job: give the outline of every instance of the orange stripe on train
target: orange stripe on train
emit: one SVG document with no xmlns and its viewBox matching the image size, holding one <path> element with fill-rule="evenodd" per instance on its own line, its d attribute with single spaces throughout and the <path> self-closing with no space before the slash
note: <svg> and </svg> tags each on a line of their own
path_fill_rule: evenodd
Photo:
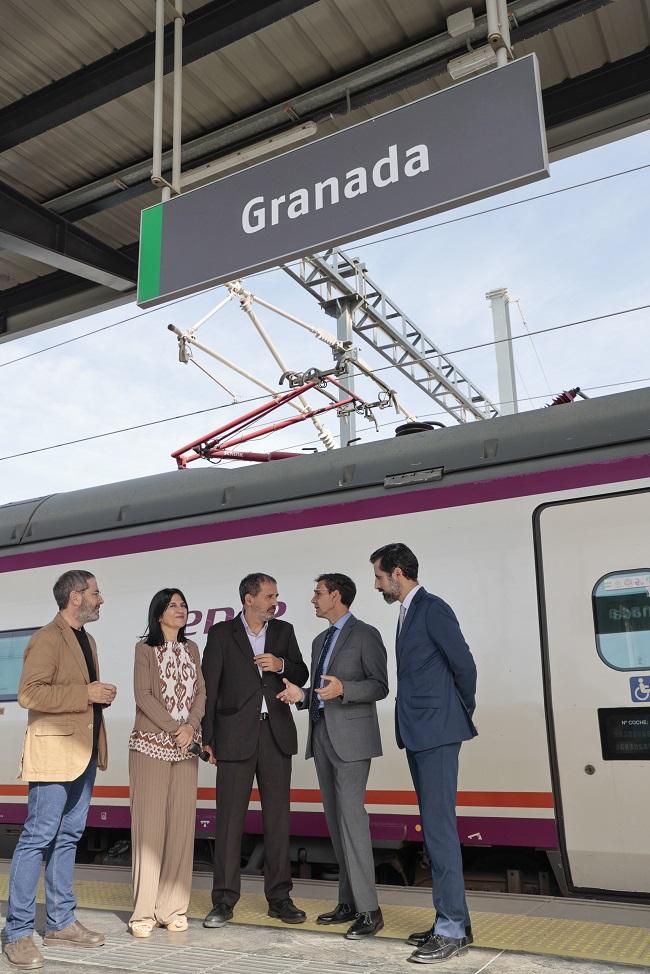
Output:
<svg viewBox="0 0 650 974">
<path fill-rule="evenodd" d="M 543 808 L 553 808 L 553 795 L 549 792 L 460 791 L 457 795 L 456 807 Z M 370 805 L 409 806 L 418 806 L 414 790 L 367 790 L 365 798 L 366 803 Z M 114 798 L 129 799 L 129 788 L 125 785 L 97 785 L 93 790 L 93 799 Z M 296 803 L 311 804 L 321 804 L 321 795 L 319 789 L 306 789 L 296 788 L 291 790 L 291 800 Z M 0 788 L 0 796 L 27 797 L 27 784 L 2 784 Z M 216 795 L 215 788 L 198 787 L 197 792 L 197 800 L 214 800 Z M 256 802 L 260 800 L 258 788 L 251 791 L 251 799 Z"/>
</svg>

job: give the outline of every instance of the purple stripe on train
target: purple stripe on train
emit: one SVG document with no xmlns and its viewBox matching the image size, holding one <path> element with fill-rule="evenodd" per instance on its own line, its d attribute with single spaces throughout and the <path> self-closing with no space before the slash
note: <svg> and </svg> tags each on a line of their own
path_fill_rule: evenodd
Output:
<svg viewBox="0 0 650 974">
<path fill-rule="evenodd" d="M 464 845 L 488 846 L 503 845 L 555 849 L 558 845 L 556 825 L 554 819 L 458 816 L 458 833 Z M 422 841 L 422 833 L 416 829 L 419 817 L 394 814 L 370 813 L 371 832 L 373 839 L 400 843 L 404 841 Z M 87 822 L 88 827 L 130 829 L 130 813 L 128 805 L 91 805 Z M 291 816 L 291 835 L 295 837 L 327 837 L 328 833 L 323 812 L 293 812 Z M 22 824 L 26 816 L 26 805 L 15 803 L 0 804 L 0 824 Z M 214 835 L 216 817 L 214 809 L 198 808 L 196 812 L 196 835 Z M 250 811 L 246 816 L 245 831 L 250 834 L 262 834 L 262 816 L 260 811 Z"/>
<path fill-rule="evenodd" d="M 25 551 L 0 558 L 0 573 L 90 559 L 96 559 L 203 543 L 292 531 L 330 524 L 346 523 L 428 510 L 440 509 L 591 486 L 650 477 L 650 456 L 645 454 L 619 460 L 583 465 L 464 484 L 348 502 L 183 528 L 179 528 L 68 546 L 52 547 L 36 552 Z"/>
</svg>

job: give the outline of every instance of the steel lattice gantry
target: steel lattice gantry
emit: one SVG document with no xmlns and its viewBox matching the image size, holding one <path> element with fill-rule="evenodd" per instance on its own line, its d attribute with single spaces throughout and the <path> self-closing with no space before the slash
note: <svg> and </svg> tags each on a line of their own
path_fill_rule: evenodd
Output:
<svg viewBox="0 0 650 974">
<path fill-rule="evenodd" d="M 363 339 L 402 374 L 430 397 L 459 423 L 474 419 L 492 418 L 500 413 L 497 407 L 371 279 L 362 263 L 337 249 L 331 249 L 321 255 L 309 256 L 300 261 L 298 267 L 285 265 L 285 272 L 307 290 L 324 307 L 334 301 L 347 300 L 353 332 Z"/>
</svg>

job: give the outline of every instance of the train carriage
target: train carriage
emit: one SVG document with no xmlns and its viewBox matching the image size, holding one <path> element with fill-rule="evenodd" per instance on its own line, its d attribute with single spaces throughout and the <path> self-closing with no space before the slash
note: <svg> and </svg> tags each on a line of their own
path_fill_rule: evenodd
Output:
<svg viewBox="0 0 650 974">
<path fill-rule="evenodd" d="M 118 699 L 107 713 L 110 770 L 97 777 L 88 826 L 111 829 L 129 827 L 127 741 L 133 718 L 132 659 L 151 595 L 162 586 L 179 585 L 191 601 L 187 632 L 203 647 L 210 624 L 238 613 L 237 584 L 243 575 L 260 569 L 278 578 L 281 614 L 294 624 L 303 655 L 308 658 L 312 638 L 322 627 L 310 604 L 314 576 L 323 571 L 344 571 L 358 582 L 354 613 L 380 628 L 389 651 L 391 690 L 395 685 L 393 651 L 396 614 L 374 590 L 369 553 L 386 542 L 403 540 L 420 558 L 422 583 L 453 605 L 479 670 L 476 721 L 480 736 L 462 747 L 457 810 L 462 843 L 474 847 L 508 846 L 547 850 L 570 892 L 650 896 L 650 859 L 644 830 L 650 802 L 650 501 L 650 390 L 638 391 L 247 468 L 181 471 L 0 506 L 0 828 L 20 824 L 26 812 L 26 786 L 15 779 L 26 716 L 15 700 L 22 653 L 30 634 L 53 616 L 52 583 L 68 567 L 85 567 L 95 572 L 106 602 L 93 632 L 99 645 L 102 678 L 118 685 Z M 379 706 L 385 756 L 373 761 L 366 799 L 376 844 L 396 849 L 421 840 L 418 810 L 405 759 L 393 743 L 393 692 Z M 306 715 L 297 713 L 300 744 L 292 775 L 292 832 L 298 845 L 327 835 L 313 763 L 303 761 Z M 213 768 L 201 766 L 197 802 L 196 834 L 209 836 L 215 829 Z M 262 831 L 257 791 L 253 791 L 246 827 L 251 835 Z"/>
</svg>

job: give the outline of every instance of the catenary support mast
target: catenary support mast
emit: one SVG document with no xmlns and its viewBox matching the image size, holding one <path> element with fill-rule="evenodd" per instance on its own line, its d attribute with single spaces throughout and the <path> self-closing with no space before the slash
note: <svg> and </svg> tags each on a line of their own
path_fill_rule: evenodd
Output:
<svg viewBox="0 0 650 974">
<path fill-rule="evenodd" d="M 359 261 L 349 257 L 341 250 L 332 249 L 322 254 L 303 258 L 298 265 L 284 265 L 285 272 L 309 292 L 327 310 L 328 302 L 347 298 L 349 302 L 352 332 L 362 338 L 403 375 L 415 384 L 458 422 L 490 418 L 499 414 L 499 410 L 487 397 L 431 340 L 368 276 L 365 266 Z"/>
</svg>

